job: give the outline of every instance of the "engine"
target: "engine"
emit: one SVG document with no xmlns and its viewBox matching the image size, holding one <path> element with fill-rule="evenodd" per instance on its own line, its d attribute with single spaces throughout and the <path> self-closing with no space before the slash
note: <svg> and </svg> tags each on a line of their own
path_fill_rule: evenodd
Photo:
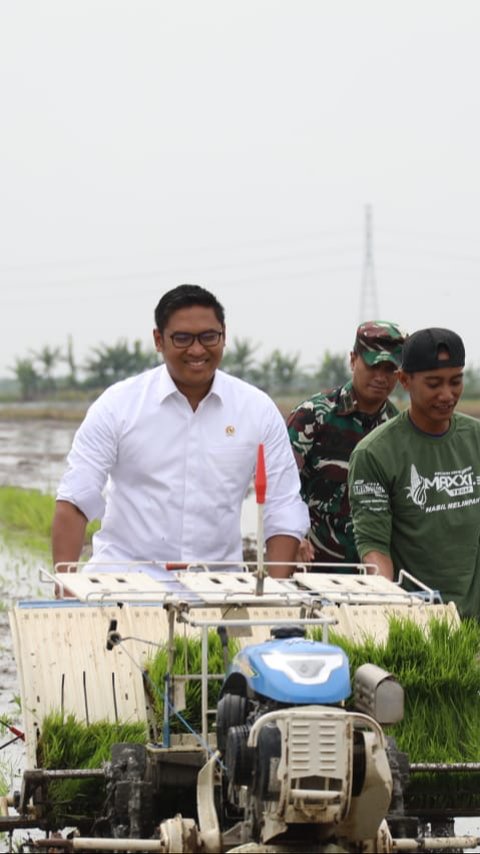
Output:
<svg viewBox="0 0 480 854">
<path fill-rule="evenodd" d="M 222 822 L 224 832 L 239 844 L 251 839 L 264 844 L 270 841 L 299 840 L 314 844 L 331 839 L 372 840 L 372 850 L 383 850 L 379 836 L 385 835 L 385 820 L 392 798 L 393 783 L 386 740 L 379 721 L 360 711 L 347 711 L 345 704 L 352 693 L 348 660 L 343 650 L 336 646 L 304 639 L 301 628 L 276 630 L 273 640 L 244 648 L 235 658 L 227 674 L 217 712 L 217 742 L 224 766 L 222 793 Z M 382 680 L 377 674 L 355 680 L 359 703 L 370 711 L 380 706 L 398 720 L 403 700 L 400 687 L 381 670 Z M 385 703 L 385 688 L 379 689 L 386 681 L 390 682 L 387 694 L 395 700 Z"/>
<path fill-rule="evenodd" d="M 115 745 L 106 772 L 107 798 L 102 815 L 95 820 L 94 835 L 115 838 L 165 839 L 165 850 L 197 851 L 242 850 L 242 845 L 281 846 L 274 850 L 334 850 L 391 851 L 391 829 L 416 837 L 417 826 L 408 824 L 403 811 L 404 767 L 394 745 L 386 739 L 381 725 L 398 721 L 403 713 L 403 691 L 387 672 L 366 664 L 355 673 L 353 690 L 354 706 L 347 708 L 353 694 L 347 656 L 339 646 L 304 639 L 303 629 L 291 626 L 274 630 L 272 640 L 244 647 L 233 659 L 224 682 L 216 714 L 216 750 L 205 763 L 204 752 L 197 747 L 176 749 L 157 745 Z"/>
</svg>

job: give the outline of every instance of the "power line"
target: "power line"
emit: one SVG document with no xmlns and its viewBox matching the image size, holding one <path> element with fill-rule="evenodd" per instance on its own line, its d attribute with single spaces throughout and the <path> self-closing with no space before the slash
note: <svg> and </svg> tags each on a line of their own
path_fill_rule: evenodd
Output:
<svg viewBox="0 0 480 854">
<path fill-rule="evenodd" d="M 379 318 L 379 313 L 378 300 L 374 270 L 373 255 L 372 218 L 372 209 L 371 205 L 366 205 L 365 210 L 365 248 L 361 287 L 359 311 L 359 324 L 368 319 Z"/>
</svg>

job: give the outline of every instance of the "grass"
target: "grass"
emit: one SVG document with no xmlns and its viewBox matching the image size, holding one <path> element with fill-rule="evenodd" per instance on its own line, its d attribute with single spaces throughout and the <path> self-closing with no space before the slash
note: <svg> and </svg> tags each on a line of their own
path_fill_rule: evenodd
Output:
<svg viewBox="0 0 480 854">
<path fill-rule="evenodd" d="M 48 549 L 50 541 L 50 534 L 55 504 L 53 496 L 43 494 L 36 490 L 23 489 L 14 487 L 0 487 L 0 515 L 2 527 L 2 532 L 7 540 L 36 552 L 45 553 Z"/>
<path fill-rule="evenodd" d="M 25 489 L 14 487 L 5 486 L 0 488 L 0 530 L 7 544 L 21 547 L 45 557 L 50 555 L 51 545 L 51 528 L 55 507 L 55 499 L 52 495 L 44 494 L 37 490 Z M 90 544 L 92 535 L 99 527 L 99 523 L 93 522 L 87 526 L 86 542 Z"/>
<path fill-rule="evenodd" d="M 38 766 L 47 769 L 74 768 L 97 768 L 110 759 L 111 745 L 118 742 L 146 743 L 147 738 L 146 726 L 140 723 L 119 725 L 103 722 L 95 723 L 88 726 L 77 721 L 73 715 L 64 716 L 58 713 L 50 715 L 43 720 L 37 753 Z M 105 786 L 96 779 L 88 780 L 66 780 L 50 783 L 48 789 L 49 815 L 51 826 L 59 827 L 74 823 L 84 827 L 99 815 L 106 796 Z M 168 659 L 166 643 L 146 665 L 146 687 L 151 695 L 160 731 L 163 718 L 163 692 Z M 201 644 L 199 640 L 176 637 L 173 672 L 177 674 L 201 673 Z M 201 728 L 201 686 L 198 680 L 186 684 L 186 708 L 181 713 L 198 732 Z M 223 674 L 225 669 L 222 647 L 218 633 L 211 631 L 208 638 L 209 654 L 209 672 Z M 209 708 L 216 708 L 222 680 L 209 682 Z M 171 728 L 173 732 L 186 732 L 186 727 L 172 715 Z M 233 656 L 238 647 L 235 642 L 229 641 L 229 655 Z"/>
<path fill-rule="evenodd" d="M 480 625 L 475 621 L 463 621 L 459 627 L 451 627 L 445 622 L 432 621 L 429 634 L 411 622 L 392 619 L 386 644 L 378 645 L 371 639 L 358 646 L 332 634 L 330 639 L 346 649 L 352 672 L 364 662 L 372 662 L 394 674 L 403 686 L 406 694 L 405 720 L 391 729 L 400 749 L 407 753 L 411 762 L 480 762 Z M 50 552 L 50 532 L 55 503 L 53 496 L 13 487 L 0 487 L 0 515 L 2 530 L 8 540 L 45 556 Z M 463 806 L 480 806 L 480 775 L 457 775 L 414 775 L 409 790 L 409 798 L 416 804 L 443 806 L 461 802 Z M 177 637 L 175 641 L 174 674 L 200 673 L 200 640 Z M 163 718 L 163 688 L 167 665 L 167 651 L 165 646 L 147 666 L 149 677 L 155 685 L 153 701 L 159 721 Z M 183 714 L 194 728 L 200 729 L 200 682 L 188 682 L 186 688 L 186 709 Z M 223 650 L 218 635 L 213 631 L 209 635 L 209 669 L 211 674 L 224 672 Z M 215 708 L 221 682 L 211 681 L 209 687 L 209 708 Z M 94 763 L 99 762 L 95 741 L 89 738 L 88 752 Z M 65 756 L 63 767 L 75 767 L 75 759 Z M 182 731 L 183 727 L 178 720 L 172 720 L 172 731 Z M 229 642 L 229 656 L 236 652 L 235 643 Z M 45 751 L 44 760 L 51 762 L 49 752 Z M 95 526 L 89 526 L 89 540 Z M 74 741 L 82 745 L 82 739 L 75 737 Z M 72 781 L 73 791 L 79 782 Z"/>
<path fill-rule="evenodd" d="M 147 743 L 147 728 L 143 723 L 113 724 L 104 721 L 87 725 L 80 723 L 72 714 L 65 716 L 59 713 L 52 713 L 43 720 L 37 753 L 38 766 L 47 769 L 99 768 L 110 759 L 111 745 L 118 742 Z M 105 798 L 105 788 L 97 779 L 87 780 L 66 780 L 50 783 L 48 789 L 49 810 L 52 826 L 62 826 L 69 823 L 86 823 L 88 817 L 99 813 Z M 164 680 L 167 670 L 167 647 L 165 644 L 147 664 L 147 687 L 151 694 L 160 730 L 162 725 Z M 175 641 L 174 672 L 178 674 L 199 673 L 201 668 L 201 644 L 199 640 L 176 637 Z M 186 683 L 186 709 L 181 713 L 198 732 L 201 727 L 201 708 L 200 681 Z M 222 646 L 218 634 L 213 631 L 209 633 L 209 672 L 223 674 L 225 669 Z M 209 708 L 216 708 L 222 680 L 209 682 Z M 175 732 L 186 732 L 185 727 L 172 715 L 170 728 Z M 229 656 L 233 656 L 238 648 L 237 642 L 229 641 Z"/>
<path fill-rule="evenodd" d="M 349 658 L 352 675 L 360 665 L 368 662 L 376 664 L 396 676 L 405 691 L 405 716 L 402 722 L 388 730 L 395 738 L 399 749 L 407 753 L 410 762 L 434 762 L 439 763 L 480 762 L 480 626 L 475 620 L 467 620 L 454 627 L 445 620 L 432 619 L 427 632 L 407 619 L 391 618 L 388 640 L 379 646 L 371 637 L 362 644 L 355 644 L 331 632 L 330 641 L 344 648 Z M 455 774 L 447 775 L 424 774 L 412 776 L 407 793 L 407 802 L 415 808 L 442 808 L 456 805 L 474 807 L 480 807 L 479 774 Z M 173 673 L 199 672 L 201 648 L 199 639 L 184 639 L 176 637 Z M 148 672 L 157 687 L 154 703 L 159 722 L 163 712 L 163 687 L 167 666 L 167 652 L 165 648 L 159 651 L 148 667 Z M 200 686 L 198 682 L 187 684 L 185 716 L 196 729 L 200 728 Z M 220 673 L 224 669 L 221 645 L 216 632 L 209 634 L 209 673 Z M 209 708 L 215 708 L 221 683 L 214 682 L 209 687 Z M 171 729 L 181 731 L 181 725 L 176 721 Z M 235 654 L 235 645 L 231 644 L 228 655 Z M 310 636 L 322 640 L 313 630 Z"/>
<path fill-rule="evenodd" d="M 0 797 L 7 796 L 12 791 L 12 787 L 15 776 L 15 770 L 14 765 L 11 761 L 2 759 L 0 762 Z"/>
<path fill-rule="evenodd" d="M 17 404 L 3 405 L 0 410 L 0 420 L 5 421 L 30 421 L 34 420 L 59 421 L 65 422 L 80 423 L 84 416 L 90 401 L 84 405 L 77 403 L 70 407 L 62 406 L 56 406 L 51 404 L 39 405 L 34 408 Z"/>
<path fill-rule="evenodd" d="M 400 749 L 408 754 L 411 762 L 480 762 L 480 627 L 476 620 L 467 620 L 454 627 L 445 620 L 432 619 L 428 633 L 410 620 L 391 618 L 387 642 L 379 645 L 370 637 L 362 644 L 355 644 L 340 636 L 331 635 L 331 641 L 344 648 L 349 658 L 352 673 L 362 664 L 370 661 L 395 675 L 405 690 L 405 716 L 403 721 L 390 729 Z M 199 672 L 201 651 L 200 639 L 176 637 L 173 673 Z M 167 647 L 160 650 L 148 667 L 148 671 L 159 692 L 154 701 L 157 715 L 161 722 L 163 710 L 163 687 L 167 666 Z M 442 798 L 443 780 L 449 787 L 449 798 L 457 785 L 465 787 L 466 781 L 457 775 L 454 781 L 445 777 L 428 777 L 429 787 L 425 798 L 425 777 L 418 788 L 415 777 L 411 782 L 427 802 L 430 791 L 435 790 L 435 799 Z M 196 729 L 200 726 L 200 686 L 197 681 L 187 685 L 185 716 Z M 213 631 L 209 635 L 209 673 L 221 673 L 224 669 L 222 649 L 218 635 Z M 220 684 L 212 682 L 209 691 L 209 709 L 216 705 Z M 469 796 L 480 805 L 480 797 L 472 790 Z M 235 654 L 235 645 L 231 643 L 229 655 Z"/>
<path fill-rule="evenodd" d="M 331 634 L 331 641 L 342 647 L 348 655 L 352 673 L 363 663 L 371 662 L 393 673 L 405 690 L 405 720 L 389 729 L 400 749 L 407 753 L 411 763 L 422 762 L 450 763 L 467 762 L 480 762 L 480 627 L 476 620 L 465 620 L 457 627 L 452 627 L 447 621 L 431 620 L 428 634 L 411 621 L 392 618 L 390 625 L 389 635 L 385 644 L 377 646 L 371 638 L 363 644 L 353 644 L 341 637 Z M 412 775 L 407 794 L 407 802 L 414 808 L 480 807 L 479 774 L 437 774 Z"/>
<path fill-rule="evenodd" d="M 142 722 L 115 724 L 103 721 L 87 725 L 81 723 L 72 715 L 65 716 L 54 713 L 45 718 L 42 725 L 42 731 L 38 746 L 39 767 L 51 769 L 99 768 L 110 759 L 111 744 L 125 742 L 146 744 L 147 739 L 146 727 Z M 106 795 L 105 786 L 97 777 L 90 780 L 80 780 L 68 779 L 49 783 L 48 798 L 52 825 L 61 826 L 70 823 L 90 823 L 96 814 L 100 813 Z"/>
<path fill-rule="evenodd" d="M 5 796 L 11 791 L 13 778 L 12 763 L 2 758 L 0 761 L 0 797 Z M 12 722 L 8 715 L 4 715 L 0 720 L 0 737 L 2 740 L 12 738 L 8 727 Z"/>
<path fill-rule="evenodd" d="M 387 731 L 395 737 L 399 749 L 407 753 L 410 762 L 480 762 L 480 627 L 477 622 L 467 620 L 454 627 L 444 620 L 432 619 L 428 634 L 409 620 L 392 618 L 387 642 L 377 645 L 371 638 L 358 645 L 332 633 L 330 641 L 344 648 L 350 660 L 351 672 L 365 662 L 374 663 L 396 676 L 405 689 L 405 716 L 403 721 Z M 44 721 L 39 746 L 39 765 L 48 768 L 98 767 L 108 758 L 111 744 L 117 741 L 144 741 L 146 737 L 143 725 L 133 725 L 130 731 L 105 723 L 83 726 L 71 716 L 52 715 Z M 406 794 L 406 803 L 411 809 L 480 808 L 480 774 L 431 774 L 412 775 Z M 98 781 L 65 781 L 49 788 L 57 819 L 66 811 L 65 803 L 73 802 L 67 815 L 81 815 L 90 799 L 98 797 Z M 164 681 L 167 670 L 167 644 L 146 665 L 149 687 L 160 728 L 163 716 L 163 699 Z M 176 636 L 173 672 L 179 674 L 200 673 L 201 639 Z M 201 725 L 200 682 L 188 682 L 186 686 L 186 708 L 181 713 L 198 732 Z M 217 633 L 209 632 L 209 673 L 224 673 L 223 649 Z M 209 682 L 209 708 L 216 708 L 221 680 Z M 184 725 L 171 716 L 171 731 L 185 731 Z M 229 659 L 238 650 L 237 642 L 229 640 Z"/>
<path fill-rule="evenodd" d="M 151 695 L 154 709 L 160 728 L 163 719 L 164 703 L 164 685 L 168 662 L 168 651 L 166 643 L 146 665 L 147 681 L 147 689 Z M 174 675 L 197 674 L 201 673 L 201 639 L 176 636 L 172 671 Z M 186 708 L 180 713 L 196 731 L 201 731 L 201 685 L 199 681 L 187 681 L 185 692 Z M 224 674 L 225 670 L 223 650 L 219 635 L 214 630 L 208 633 L 208 665 L 210 674 Z M 208 709 L 216 708 L 222 683 L 222 680 L 213 680 L 209 682 L 208 697 Z M 240 647 L 234 639 L 228 639 L 228 659 L 231 660 Z M 177 718 L 171 717 L 171 728 L 172 732 L 186 732 L 185 728 Z"/>
<path fill-rule="evenodd" d="M 43 404 L 37 403 L 33 406 L 14 402 L 6 402 L 0 406 L 0 420 L 11 421 L 38 420 L 51 420 L 78 423 L 82 421 L 88 407 L 97 395 L 93 394 L 87 399 L 73 399 L 68 406 L 63 401 L 54 402 L 45 401 Z M 285 419 L 297 405 L 312 395 L 299 391 L 289 394 L 277 395 L 274 400 Z M 480 399 L 470 398 L 472 399 L 462 398 L 456 410 L 480 418 Z M 394 402 L 400 410 L 406 407 L 406 399 L 397 399 L 393 396 Z"/>
</svg>

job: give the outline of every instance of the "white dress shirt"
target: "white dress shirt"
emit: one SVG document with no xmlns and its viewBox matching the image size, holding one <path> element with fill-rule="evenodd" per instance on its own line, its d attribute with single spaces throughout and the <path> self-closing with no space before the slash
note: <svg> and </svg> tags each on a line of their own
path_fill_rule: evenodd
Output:
<svg viewBox="0 0 480 854">
<path fill-rule="evenodd" d="M 301 539 L 310 525 L 308 511 L 300 496 L 300 482 L 285 423 L 275 404 L 266 394 L 248 383 L 217 370 L 210 391 L 194 411 L 163 365 L 109 387 L 92 405 L 76 434 L 67 461 L 69 465 L 58 487 L 57 498 L 75 504 L 88 519 L 101 518 L 101 530 L 94 535 L 93 556 L 94 561 L 155 560 L 162 561 L 237 561 L 242 559 L 241 507 L 254 475 L 259 442 L 264 444 L 267 476 L 267 490 L 264 514 L 265 539 L 283 533 Z"/>
</svg>

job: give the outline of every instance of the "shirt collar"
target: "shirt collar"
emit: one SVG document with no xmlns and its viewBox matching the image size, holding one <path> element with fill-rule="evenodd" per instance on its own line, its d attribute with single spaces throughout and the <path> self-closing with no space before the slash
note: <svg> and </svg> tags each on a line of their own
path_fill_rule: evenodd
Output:
<svg viewBox="0 0 480 854">
<path fill-rule="evenodd" d="M 338 392 L 337 399 L 338 400 L 337 409 L 338 414 L 345 415 L 358 411 L 358 404 L 351 380 L 350 380 L 340 388 Z"/>
<path fill-rule="evenodd" d="M 214 395 L 221 400 L 225 400 L 226 391 L 226 387 L 228 382 L 226 374 L 220 370 L 216 370 L 211 388 L 207 396 Z"/>
<path fill-rule="evenodd" d="M 166 398 L 179 392 L 177 387 L 171 377 L 165 364 L 162 364 L 159 369 L 159 399 L 162 403 Z"/>
<path fill-rule="evenodd" d="M 337 399 L 337 413 L 341 415 L 348 415 L 360 411 L 354 388 L 351 379 L 339 389 Z M 388 407 L 388 401 L 385 401 L 380 408 L 376 414 L 375 412 L 376 417 L 382 416 Z"/>
<path fill-rule="evenodd" d="M 161 404 L 167 397 L 177 394 L 182 395 L 169 373 L 167 366 L 164 364 L 160 366 L 159 383 L 159 400 Z M 213 395 L 222 400 L 225 395 L 225 375 L 222 371 L 216 370 L 212 385 L 205 399 Z"/>
</svg>

